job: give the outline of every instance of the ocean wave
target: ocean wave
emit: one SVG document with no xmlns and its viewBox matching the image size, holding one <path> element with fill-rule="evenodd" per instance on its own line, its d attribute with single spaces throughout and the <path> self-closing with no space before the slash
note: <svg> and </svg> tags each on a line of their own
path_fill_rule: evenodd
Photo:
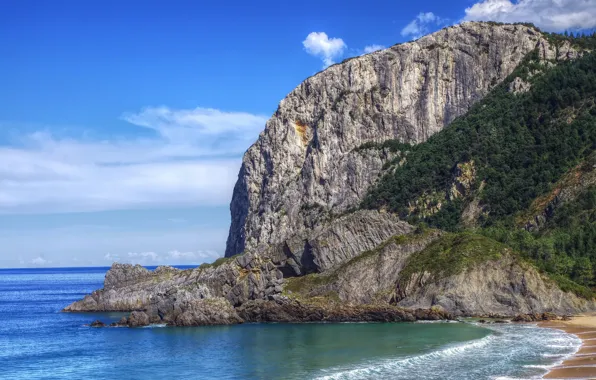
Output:
<svg viewBox="0 0 596 380">
<path fill-rule="evenodd" d="M 447 358 L 456 356 L 469 350 L 480 348 L 489 344 L 494 337 L 492 334 L 488 336 L 474 341 L 454 345 L 435 351 L 419 355 L 412 356 L 397 360 L 387 360 L 383 362 L 368 366 L 339 372 L 316 378 L 319 380 L 359 379 L 367 376 L 389 372 L 394 373 L 405 370 L 409 367 L 416 365 L 422 364 L 427 361 L 431 362 L 441 358 Z"/>
<path fill-rule="evenodd" d="M 492 334 L 481 339 L 442 347 L 434 351 L 412 356 L 390 359 L 382 359 L 373 362 L 369 361 L 353 367 L 343 367 L 330 368 L 314 377 L 320 380 L 380 379 L 381 378 L 408 379 L 425 377 L 431 379 L 457 378 L 462 379 L 477 379 L 481 378 L 499 380 L 530 379 L 540 379 L 552 368 L 560 365 L 565 360 L 576 353 L 581 345 L 581 340 L 575 336 L 559 330 L 552 330 L 534 326 L 528 332 L 527 325 L 506 324 L 508 325 L 483 325 L 482 327 L 492 329 Z"/>
</svg>

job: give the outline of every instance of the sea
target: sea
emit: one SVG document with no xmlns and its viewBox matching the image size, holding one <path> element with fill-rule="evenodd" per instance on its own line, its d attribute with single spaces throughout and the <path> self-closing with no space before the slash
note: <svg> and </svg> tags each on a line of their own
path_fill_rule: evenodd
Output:
<svg viewBox="0 0 596 380">
<path fill-rule="evenodd" d="M 157 326 L 142 328 L 91 328 L 86 325 L 97 318 L 107 322 L 116 321 L 123 315 L 118 313 L 62 313 L 61 309 L 96 289 L 101 288 L 107 268 L 58 268 L 54 269 L 0 269 L 0 379 L 337 379 L 536 379 L 579 349 L 580 339 L 560 331 L 519 324 L 479 324 L 471 320 L 461 323 L 322 323 L 296 324 L 247 324 L 232 326 L 194 327 L 180 328 Z"/>
</svg>

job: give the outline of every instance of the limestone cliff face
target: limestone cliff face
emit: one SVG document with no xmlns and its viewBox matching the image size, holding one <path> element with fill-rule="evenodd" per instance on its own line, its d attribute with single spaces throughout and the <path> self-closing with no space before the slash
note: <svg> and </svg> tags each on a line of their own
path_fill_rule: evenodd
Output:
<svg viewBox="0 0 596 380">
<path fill-rule="evenodd" d="M 421 143 L 464 113 L 493 87 L 509 75 L 529 52 L 538 47 L 541 57 L 555 59 L 564 53 L 551 48 L 538 30 L 522 25 L 496 25 L 485 23 L 465 23 L 444 29 L 415 41 L 345 61 L 307 79 L 283 100 L 257 141 L 245 154 L 231 204 L 232 221 L 226 252 L 227 257 L 255 248 L 260 244 L 277 244 L 299 231 L 313 227 L 324 217 L 340 213 L 359 203 L 386 163 L 397 154 L 383 149 L 356 149 L 365 143 L 396 139 L 408 143 Z"/>
</svg>

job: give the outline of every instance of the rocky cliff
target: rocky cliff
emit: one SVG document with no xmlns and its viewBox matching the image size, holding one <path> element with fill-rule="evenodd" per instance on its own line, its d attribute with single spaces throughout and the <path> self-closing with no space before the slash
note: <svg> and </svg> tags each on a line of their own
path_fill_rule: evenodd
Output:
<svg viewBox="0 0 596 380">
<path fill-rule="evenodd" d="M 449 128 L 425 143 L 427 139 L 462 114 L 508 76 L 507 95 L 515 100 L 533 93 L 537 87 L 523 79 L 558 66 L 555 61 L 576 58 L 579 53 L 567 42 L 549 43 L 548 37 L 528 25 L 499 25 L 491 23 L 463 23 L 411 42 L 337 64 L 306 80 L 283 100 L 257 141 L 245 154 L 231 204 L 232 220 L 225 258 L 185 271 L 163 266 L 152 272 L 140 266 L 114 264 L 105 277 L 104 287 L 67 307 L 64 311 L 135 311 L 117 324 L 133 326 L 156 322 L 182 326 L 267 321 L 410 321 L 418 319 L 445 319 L 457 315 L 480 315 L 554 312 L 564 314 L 596 308 L 595 302 L 561 290 L 549 277 L 521 258 L 521 254 L 494 240 L 469 232 L 453 233 L 411 225 L 381 206 L 376 210 L 357 210 L 362 198 L 383 172 L 386 179 L 415 163 L 416 150 L 450 138 L 463 142 L 460 129 Z M 451 166 L 442 193 L 426 192 L 408 208 L 438 213 L 445 202 L 473 198 L 466 209 L 463 227 L 471 227 L 485 214 L 478 194 L 484 190 L 484 181 L 475 186 L 480 164 L 472 159 L 451 165 L 437 159 L 442 168 Z M 592 160 L 569 174 L 557 196 L 564 201 L 578 196 L 577 181 L 594 183 Z M 439 150 L 433 148 L 414 175 L 405 176 L 405 184 L 422 177 L 427 187 L 437 178 L 425 180 L 429 163 Z M 530 210 L 523 222 L 536 220 L 555 197 L 546 198 Z M 492 91 L 485 101 L 490 101 L 503 85 Z M 525 70 L 526 77 L 511 79 Z M 460 149 L 447 149 L 449 157 Z M 389 187 L 386 193 L 395 194 L 397 189 Z M 473 109 L 491 108 L 484 104 Z"/>
<path fill-rule="evenodd" d="M 338 214 L 360 202 L 383 168 L 384 164 L 396 155 L 386 149 L 358 149 L 362 144 L 393 139 L 412 144 L 423 142 L 466 111 L 512 72 L 528 53 L 537 47 L 543 58 L 563 58 L 576 54 L 567 45 L 555 50 L 537 29 L 523 25 L 499 25 L 488 23 L 465 23 L 444 29 L 415 41 L 345 61 L 307 79 L 283 100 L 257 141 L 245 154 L 231 204 L 232 222 L 226 248 L 226 257 L 254 249 L 260 244 L 278 244 L 300 230 L 312 228 L 323 218 Z"/>
</svg>

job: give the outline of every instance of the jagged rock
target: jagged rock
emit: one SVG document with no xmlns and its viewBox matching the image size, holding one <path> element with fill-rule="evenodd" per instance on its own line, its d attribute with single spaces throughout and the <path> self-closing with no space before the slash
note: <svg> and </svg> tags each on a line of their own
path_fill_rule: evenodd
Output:
<svg viewBox="0 0 596 380">
<path fill-rule="evenodd" d="M 358 150 L 364 144 L 393 139 L 409 143 L 421 143 L 461 115 L 510 74 L 529 52 L 538 47 L 542 58 L 554 59 L 574 56 L 575 50 L 570 46 L 554 49 L 538 30 L 524 25 L 496 25 L 488 23 L 462 23 L 442 30 L 412 42 L 393 46 L 387 49 L 355 58 L 333 66 L 305 80 L 283 100 L 256 143 L 246 152 L 233 195 L 231 206 L 232 223 L 226 249 L 226 257 L 253 250 L 260 244 L 279 244 L 302 229 L 310 229 L 322 219 L 342 212 L 358 204 L 391 156 L 384 150 Z"/>
<path fill-rule="evenodd" d="M 105 277 L 104 284 L 105 289 L 120 287 L 128 283 L 134 282 L 140 279 L 149 275 L 150 271 L 140 265 L 122 264 L 114 263 L 110 269 L 107 273 Z"/>
<path fill-rule="evenodd" d="M 444 320 L 452 318 L 450 314 L 439 310 L 421 310 L 411 311 L 386 304 L 353 305 L 330 302 L 305 303 L 292 299 L 282 297 L 272 301 L 256 300 L 248 302 L 237 308 L 239 314 L 246 322 L 313 322 L 317 321 L 340 322 L 409 322 L 417 320 Z"/>
<path fill-rule="evenodd" d="M 541 274 L 532 266 L 522 264 L 512 256 L 505 254 L 500 259 L 487 261 L 473 266 L 460 273 L 448 277 L 435 279 L 430 276 L 422 276 L 418 273 L 413 274 L 405 292 L 404 298 L 399 301 L 397 305 L 408 308 L 428 308 L 437 305 L 457 315 L 470 316 L 484 315 L 491 313 L 508 316 L 535 311 L 540 311 L 547 318 L 553 315 L 549 313 L 565 314 L 593 310 L 596 306 L 594 302 L 579 298 L 573 294 L 561 291 L 553 282 Z"/>
<path fill-rule="evenodd" d="M 166 316 L 169 325 L 182 326 L 226 325 L 243 323 L 243 321 L 238 315 L 230 302 L 223 298 L 212 298 L 208 299 L 197 300 L 189 302 L 180 306 L 180 313 Z"/>
<path fill-rule="evenodd" d="M 150 320 L 148 315 L 144 312 L 140 311 L 133 311 L 130 315 L 127 320 L 127 325 L 130 327 L 141 327 L 146 326 L 150 324 Z"/>
<path fill-rule="evenodd" d="M 396 235 L 404 235 L 415 229 L 409 224 L 399 220 L 395 215 L 368 210 L 361 210 L 339 218 L 323 227 L 319 227 L 313 231 L 309 231 L 305 234 L 297 234 L 266 254 L 280 269 L 286 276 L 301 275 L 314 272 L 323 272 L 351 259 L 366 251 L 373 249 L 390 237 Z"/>
<path fill-rule="evenodd" d="M 105 325 L 102 321 L 98 320 L 96 320 L 89 325 L 91 327 L 99 328 L 97 327 L 105 327 Z"/>
<path fill-rule="evenodd" d="M 514 322 L 537 322 L 542 321 L 565 320 L 569 320 L 550 312 L 545 312 L 543 313 L 534 313 L 520 314 L 516 316 L 511 320 Z"/>
<path fill-rule="evenodd" d="M 531 89 L 531 85 L 530 83 L 525 81 L 519 77 L 516 77 L 509 85 L 509 92 L 516 94 L 524 93 L 530 90 Z"/>
</svg>

